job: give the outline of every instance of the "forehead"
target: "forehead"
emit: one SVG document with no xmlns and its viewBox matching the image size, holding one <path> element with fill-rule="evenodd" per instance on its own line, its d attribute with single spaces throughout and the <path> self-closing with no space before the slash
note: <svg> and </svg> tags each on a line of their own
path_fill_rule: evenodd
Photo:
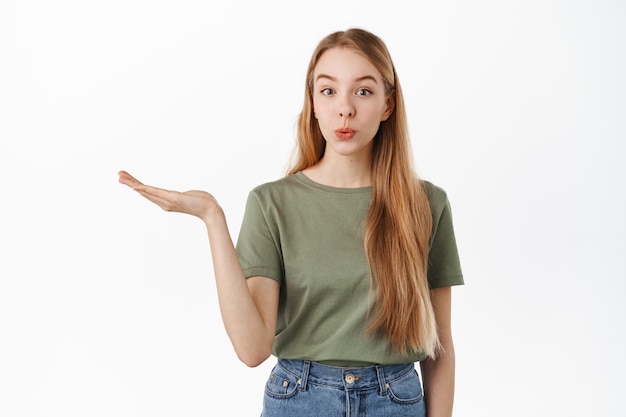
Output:
<svg viewBox="0 0 626 417">
<path fill-rule="evenodd" d="M 313 71 L 313 78 L 316 82 L 319 75 L 326 75 L 334 78 L 338 81 L 350 81 L 368 76 L 374 77 L 378 82 L 382 81 L 382 76 L 372 63 L 361 54 L 345 48 L 333 48 L 324 52 L 319 59 Z"/>
</svg>

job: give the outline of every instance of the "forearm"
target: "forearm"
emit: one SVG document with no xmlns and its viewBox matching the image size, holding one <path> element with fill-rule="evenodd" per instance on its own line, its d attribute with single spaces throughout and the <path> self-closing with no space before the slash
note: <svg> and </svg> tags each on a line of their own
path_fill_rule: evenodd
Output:
<svg viewBox="0 0 626 417">
<path fill-rule="evenodd" d="M 440 353 L 436 360 L 428 359 L 420 362 L 427 413 L 427 417 L 451 417 L 453 408 L 455 381 L 455 358 L 454 347 L 450 344 L 445 351 Z"/>
<path fill-rule="evenodd" d="M 119 182 L 126 185 L 166 211 L 184 213 L 200 218 L 205 224 L 207 228 L 214 268 L 219 303 L 224 325 L 239 358 L 249 366 L 256 366 L 265 360 L 270 354 L 274 336 L 278 294 L 278 287 L 271 283 L 256 284 L 254 290 L 250 289 L 242 271 L 237 254 L 228 229 L 223 211 L 213 196 L 207 192 L 196 190 L 181 192 L 168 190 L 143 184 L 125 171 L 119 171 Z M 265 300 L 261 310 L 254 300 Z"/>
<path fill-rule="evenodd" d="M 219 213 L 204 219 L 207 229 L 212 257 L 219 304 L 223 322 L 227 333 L 238 356 L 247 366 L 255 366 L 261 363 L 270 355 L 274 332 L 264 320 L 253 298 L 246 281 L 224 216 L 220 209 Z"/>
</svg>

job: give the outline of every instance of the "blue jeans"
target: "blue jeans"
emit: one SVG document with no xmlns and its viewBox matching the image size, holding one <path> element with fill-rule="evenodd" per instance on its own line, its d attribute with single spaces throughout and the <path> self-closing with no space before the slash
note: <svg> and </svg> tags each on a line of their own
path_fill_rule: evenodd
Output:
<svg viewBox="0 0 626 417">
<path fill-rule="evenodd" d="M 307 361 L 279 359 L 272 371 L 265 388 L 262 417 L 425 417 L 426 411 L 420 380 L 413 363 L 394 365 L 383 365 L 360 368 L 345 368 L 329 366 Z"/>
</svg>

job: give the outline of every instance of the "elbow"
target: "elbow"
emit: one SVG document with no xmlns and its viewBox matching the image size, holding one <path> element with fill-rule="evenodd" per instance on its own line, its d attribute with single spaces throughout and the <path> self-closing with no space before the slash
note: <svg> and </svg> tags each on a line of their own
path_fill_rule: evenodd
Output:
<svg viewBox="0 0 626 417">
<path fill-rule="evenodd" d="M 254 346 L 245 346 L 247 347 L 240 346 L 238 349 L 235 345 L 235 351 L 237 356 L 239 360 L 247 366 L 251 368 L 257 367 L 267 360 L 270 356 L 272 352 L 272 343 L 265 343 Z"/>
<path fill-rule="evenodd" d="M 265 351 L 261 352 L 259 351 L 257 352 L 237 352 L 237 356 L 240 361 L 247 366 L 251 368 L 254 368 L 260 365 L 268 359 L 271 353 L 270 351 Z"/>
<path fill-rule="evenodd" d="M 237 357 L 242 363 L 251 368 L 257 367 L 267 360 L 271 356 L 274 342 L 274 336 L 273 332 L 270 334 L 257 334 L 251 337 L 248 334 L 247 337 L 231 337 L 231 342 Z"/>
</svg>

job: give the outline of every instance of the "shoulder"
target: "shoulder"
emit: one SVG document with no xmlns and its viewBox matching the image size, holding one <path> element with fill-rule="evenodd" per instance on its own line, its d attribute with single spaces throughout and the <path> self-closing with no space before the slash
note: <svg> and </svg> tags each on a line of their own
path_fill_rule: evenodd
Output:
<svg viewBox="0 0 626 417">
<path fill-rule="evenodd" d="M 295 175 L 289 175 L 279 179 L 258 185 L 249 191 L 248 200 L 250 202 L 254 202 L 262 207 L 266 207 L 284 206 L 288 201 L 292 201 L 297 198 L 302 192 L 299 190 L 303 187 Z"/>
<path fill-rule="evenodd" d="M 289 175 L 279 179 L 261 184 L 254 187 L 250 192 L 250 194 L 254 194 L 260 197 L 265 196 L 270 196 L 277 193 L 281 193 L 290 192 L 298 187 L 298 182 L 294 175 Z"/>
<path fill-rule="evenodd" d="M 422 185 L 425 189 L 426 193 L 432 213 L 435 218 L 448 206 L 448 197 L 446 191 L 441 187 L 429 181 L 425 180 L 421 180 Z"/>
</svg>

